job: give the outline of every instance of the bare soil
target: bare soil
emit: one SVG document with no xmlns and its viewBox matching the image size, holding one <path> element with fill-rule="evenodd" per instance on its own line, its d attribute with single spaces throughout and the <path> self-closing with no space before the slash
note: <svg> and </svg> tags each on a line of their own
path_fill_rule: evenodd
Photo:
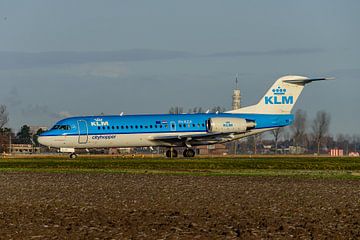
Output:
<svg viewBox="0 0 360 240">
<path fill-rule="evenodd" d="M 360 180 L 307 179 L 276 177 L 252 177 L 218 176 L 214 177 L 196 176 L 135 175 L 127 174 L 56 174 L 52 173 L 2 172 L 0 176 L 0 239 L 154 239 L 287 239 L 360 239 Z"/>
</svg>

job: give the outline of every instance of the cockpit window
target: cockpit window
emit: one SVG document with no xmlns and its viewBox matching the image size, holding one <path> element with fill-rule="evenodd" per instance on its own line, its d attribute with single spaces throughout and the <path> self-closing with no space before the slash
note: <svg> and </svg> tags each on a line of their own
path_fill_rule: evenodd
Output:
<svg viewBox="0 0 360 240">
<path fill-rule="evenodd" d="M 55 129 L 62 130 L 70 130 L 71 129 L 70 125 L 56 125 L 51 129 L 53 130 L 57 130 Z"/>
</svg>

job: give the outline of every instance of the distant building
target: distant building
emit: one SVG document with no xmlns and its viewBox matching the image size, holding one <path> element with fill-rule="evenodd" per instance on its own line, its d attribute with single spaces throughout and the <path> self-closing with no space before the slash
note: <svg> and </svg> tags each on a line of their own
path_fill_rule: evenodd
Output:
<svg viewBox="0 0 360 240">
<path fill-rule="evenodd" d="M 238 77 L 236 76 L 235 84 L 236 84 L 235 88 L 233 92 L 232 99 L 232 110 L 235 110 L 241 108 L 241 95 L 240 90 L 238 86 Z"/>
<path fill-rule="evenodd" d="M 228 149 L 227 149 L 225 144 L 216 144 L 212 145 L 205 145 L 196 147 L 196 154 L 199 155 L 224 155 L 228 154 Z"/>
<path fill-rule="evenodd" d="M 29 144 L 11 144 L 11 146 L 9 145 L 6 146 L 8 150 L 8 152 L 11 152 L 13 154 L 27 154 L 40 153 L 40 147 L 34 147 L 33 145 Z"/>
<path fill-rule="evenodd" d="M 349 155 L 351 157 L 359 157 L 360 156 L 359 152 L 350 152 Z"/>
<path fill-rule="evenodd" d="M 331 149 L 330 152 L 330 156 L 334 156 L 335 157 L 340 156 L 344 156 L 344 152 L 343 149 L 339 149 L 337 148 L 335 149 Z"/>
<path fill-rule="evenodd" d="M 306 148 L 299 146 L 289 146 L 288 148 L 284 149 L 285 153 L 292 154 L 304 154 L 307 150 Z"/>
<path fill-rule="evenodd" d="M 241 106 L 241 96 L 240 91 L 239 89 L 235 89 L 233 92 L 232 99 L 232 110 L 235 110 L 240 108 Z"/>
</svg>

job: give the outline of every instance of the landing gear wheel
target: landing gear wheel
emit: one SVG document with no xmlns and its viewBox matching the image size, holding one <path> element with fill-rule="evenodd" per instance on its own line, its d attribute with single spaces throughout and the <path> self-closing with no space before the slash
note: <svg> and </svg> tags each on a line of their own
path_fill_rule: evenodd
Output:
<svg viewBox="0 0 360 240">
<path fill-rule="evenodd" d="M 69 157 L 72 159 L 73 159 L 77 158 L 77 154 L 75 153 L 71 153 Z"/>
<path fill-rule="evenodd" d="M 166 153 L 166 157 L 169 158 L 176 158 L 178 156 L 178 152 L 175 150 L 167 150 Z"/>
<path fill-rule="evenodd" d="M 191 158 L 195 156 L 195 151 L 192 149 L 185 149 L 183 153 L 184 158 L 185 157 L 187 157 Z"/>
</svg>

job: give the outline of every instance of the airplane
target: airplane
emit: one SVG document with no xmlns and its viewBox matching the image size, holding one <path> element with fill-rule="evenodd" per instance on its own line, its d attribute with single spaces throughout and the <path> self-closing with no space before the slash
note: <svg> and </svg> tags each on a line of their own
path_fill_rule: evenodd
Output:
<svg viewBox="0 0 360 240">
<path fill-rule="evenodd" d="M 166 157 L 178 157 L 178 152 L 173 147 L 184 147 L 183 157 L 195 157 L 194 146 L 215 144 L 228 142 L 252 135 L 290 125 L 294 122 L 294 117 L 291 111 L 306 84 L 317 81 L 328 80 L 333 78 L 311 78 L 293 75 L 287 75 L 278 79 L 257 104 L 221 113 L 172 114 L 124 115 L 126 114 L 102 116 L 86 116 L 70 117 L 59 121 L 49 130 L 40 134 L 37 139 L 42 145 L 54 148 L 59 148 L 61 152 L 70 153 L 70 158 L 77 158 L 76 149 L 134 147 L 167 147 Z"/>
</svg>

